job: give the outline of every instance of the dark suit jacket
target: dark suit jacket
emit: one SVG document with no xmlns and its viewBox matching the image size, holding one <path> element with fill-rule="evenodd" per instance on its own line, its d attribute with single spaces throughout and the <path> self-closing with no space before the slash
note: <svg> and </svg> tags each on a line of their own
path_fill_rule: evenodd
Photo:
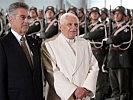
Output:
<svg viewBox="0 0 133 100">
<path fill-rule="evenodd" d="M 41 66 L 39 49 L 36 41 L 33 39 L 29 37 L 26 37 L 27 39 L 28 44 L 33 54 L 33 56 L 34 70 L 31 70 L 31 68 L 27 59 L 19 43 L 15 37 L 10 31 L 7 35 L 0 39 L 0 100 L 42 100 L 43 98 L 43 94 L 42 79 L 42 75 Z"/>
</svg>

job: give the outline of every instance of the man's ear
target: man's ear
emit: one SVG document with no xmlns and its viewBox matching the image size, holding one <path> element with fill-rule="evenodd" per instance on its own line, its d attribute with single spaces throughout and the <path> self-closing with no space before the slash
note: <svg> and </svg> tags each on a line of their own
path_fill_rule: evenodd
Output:
<svg viewBox="0 0 133 100">
<path fill-rule="evenodd" d="M 11 22 L 12 18 L 12 16 L 7 16 L 8 21 Z"/>
<path fill-rule="evenodd" d="M 61 30 L 61 26 L 62 25 L 58 24 L 59 30 Z"/>
</svg>

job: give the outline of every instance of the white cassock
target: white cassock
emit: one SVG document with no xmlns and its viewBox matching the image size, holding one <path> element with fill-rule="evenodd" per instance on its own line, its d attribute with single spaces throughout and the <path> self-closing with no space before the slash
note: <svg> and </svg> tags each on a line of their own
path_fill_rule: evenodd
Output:
<svg viewBox="0 0 133 100">
<path fill-rule="evenodd" d="M 93 55 L 90 44 L 85 39 L 77 37 L 75 37 L 75 43 L 74 41 L 75 47 L 75 54 L 72 48 L 62 33 L 60 33 L 60 34 L 53 38 L 45 42 L 46 47 L 50 55 L 50 58 L 52 63 L 54 74 L 54 85 L 56 92 L 62 100 L 74 100 L 73 97 L 73 92 L 76 90 L 77 86 L 82 87 L 83 87 L 89 90 L 95 95 L 97 77 L 98 73 L 99 70 L 97 61 Z M 87 97 L 83 100 L 90 100 L 90 97 Z"/>
</svg>

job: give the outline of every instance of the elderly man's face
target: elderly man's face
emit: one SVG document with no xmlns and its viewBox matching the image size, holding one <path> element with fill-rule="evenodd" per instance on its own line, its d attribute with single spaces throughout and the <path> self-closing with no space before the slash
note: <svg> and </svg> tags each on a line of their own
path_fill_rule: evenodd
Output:
<svg viewBox="0 0 133 100">
<path fill-rule="evenodd" d="M 75 39 L 73 38 L 77 35 L 79 27 L 78 22 L 78 20 L 73 16 L 68 16 L 63 24 L 60 25 L 60 29 L 61 31 L 64 35 L 66 37 L 69 39 Z"/>
<path fill-rule="evenodd" d="M 16 13 L 11 16 L 8 17 L 10 23 L 13 30 L 14 29 L 18 34 L 22 35 L 26 34 L 27 30 L 28 32 L 29 25 L 28 12 L 27 10 L 22 8 L 18 8 L 16 11 Z"/>
</svg>

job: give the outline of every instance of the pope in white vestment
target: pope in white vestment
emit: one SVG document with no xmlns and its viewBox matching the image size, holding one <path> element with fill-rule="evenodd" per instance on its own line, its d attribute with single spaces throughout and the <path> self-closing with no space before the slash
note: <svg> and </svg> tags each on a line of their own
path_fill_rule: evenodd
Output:
<svg viewBox="0 0 133 100">
<path fill-rule="evenodd" d="M 54 82 L 54 87 L 57 94 L 61 99 L 62 100 L 74 100 L 74 92 L 76 91 L 77 87 L 82 87 L 91 92 L 91 97 L 95 95 L 96 85 L 98 70 L 99 70 L 97 61 L 93 55 L 91 48 L 90 43 L 86 40 L 77 36 L 76 36 L 72 39 L 68 39 L 63 33 L 59 33 L 59 34 L 50 39 L 43 42 L 42 47 L 42 51 L 45 52 L 48 58 L 51 62 L 53 70 Z M 82 99 L 75 99 L 78 100 L 90 100 L 90 96 L 87 96 Z M 45 48 L 45 49 L 43 48 L 44 46 Z"/>
</svg>

